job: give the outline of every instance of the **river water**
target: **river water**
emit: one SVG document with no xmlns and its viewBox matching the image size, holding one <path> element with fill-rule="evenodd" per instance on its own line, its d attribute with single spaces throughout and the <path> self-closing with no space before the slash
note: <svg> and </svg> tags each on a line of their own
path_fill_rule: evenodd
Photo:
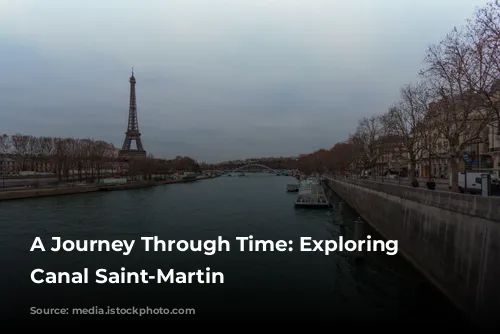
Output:
<svg viewBox="0 0 500 334">
<path fill-rule="evenodd" d="M 234 237 L 252 235 L 254 239 L 291 240 L 297 246 L 301 237 L 311 237 L 318 240 L 352 236 L 356 213 L 347 207 L 339 214 L 338 209 L 326 210 L 295 209 L 293 204 L 296 194 L 285 193 L 286 183 L 296 182 L 293 178 L 266 174 L 247 174 L 247 177 L 224 177 L 185 184 L 178 184 L 121 192 L 103 192 L 64 197 L 43 198 L 0 203 L 0 260 L 3 268 L 1 289 L 3 316 L 20 318 L 28 315 L 30 307 L 135 307 L 195 308 L 198 316 L 256 317 L 281 316 L 324 318 L 340 321 L 348 319 L 426 322 L 431 324 L 455 322 L 462 316 L 402 258 L 381 253 L 365 253 L 363 262 L 356 262 L 351 253 L 334 253 L 327 256 L 319 252 L 302 252 L 296 247 L 293 252 L 240 252 Z M 33 284 L 30 279 L 30 272 L 36 268 L 52 271 L 81 271 L 86 267 L 93 274 L 98 267 L 118 272 L 122 266 L 131 271 L 145 269 L 151 272 L 159 268 L 166 272 L 172 268 L 178 271 L 194 271 L 207 268 L 224 274 L 225 284 L 94 284 L 92 275 L 90 284 Z M 28 252 L 36 236 L 40 236 L 48 248 L 52 246 L 51 238 L 78 239 L 137 240 L 134 249 L 128 256 L 113 252 Z M 231 241 L 232 250 L 210 256 L 192 252 L 145 252 L 140 237 L 157 236 L 162 239 L 208 240 L 220 236 Z M 366 223 L 363 231 L 374 239 L 380 238 Z M 333 194 L 332 205 L 337 208 L 339 200 Z"/>
</svg>

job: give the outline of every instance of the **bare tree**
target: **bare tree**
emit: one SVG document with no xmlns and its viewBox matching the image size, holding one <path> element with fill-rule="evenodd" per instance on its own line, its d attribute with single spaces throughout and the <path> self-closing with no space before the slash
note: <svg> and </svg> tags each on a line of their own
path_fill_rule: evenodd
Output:
<svg viewBox="0 0 500 334">
<path fill-rule="evenodd" d="M 485 32 L 489 36 L 493 38 L 500 38 L 500 0 L 495 0 L 489 2 L 486 6 L 481 8 L 477 10 L 476 15 L 476 22 L 482 26 Z"/>
<path fill-rule="evenodd" d="M 30 169 L 34 171 L 36 171 L 36 166 L 40 159 L 39 159 L 41 152 L 39 138 L 37 137 L 31 136 L 27 136 L 28 138 L 26 145 L 26 155 L 29 160 Z"/>
<path fill-rule="evenodd" d="M 49 157 L 53 155 L 55 153 L 54 151 L 55 147 L 54 146 L 54 139 L 50 137 L 41 137 L 39 138 L 40 144 L 41 155 L 45 157 Z"/>
<path fill-rule="evenodd" d="M 500 0 L 489 2 L 485 7 L 480 8 L 476 11 L 474 19 L 470 21 L 466 27 L 465 36 L 467 44 L 470 48 L 469 66 L 466 72 L 466 81 L 469 89 L 480 97 L 485 107 L 492 109 L 495 115 L 498 134 L 500 134 L 500 103 L 499 99 L 500 89 Z"/>
<path fill-rule="evenodd" d="M 156 163 L 154 155 L 150 154 L 148 154 L 148 155 L 144 161 L 144 167 L 143 165 L 144 171 L 144 180 L 152 180 L 153 176 L 155 172 L 156 167 Z"/>
<path fill-rule="evenodd" d="M 21 170 L 25 170 L 27 157 L 28 149 L 29 136 L 26 136 L 18 133 L 18 134 L 11 136 L 11 140 L 13 153 L 16 156 L 17 160 L 18 168 Z"/>
<path fill-rule="evenodd" d="M 355 134 L 353 136 L 352 140 L 361 147 L 361 160 L 364 167 L 365 171 L 372 170 L 380 156 L 380 151 L 378 148 L 378 141 L 383 132 L 383 125 L 381 116 L 373 116 L 369 117 L 366 117 L 360 120 Z"/>
<path fill-rule="evenodd" d="M 107 142 L 103 142 L 100 144 L 104 146 L 104 153 L 102 159 L 105 167 L 107 171 L 111 170 L 114 172 L 115 168 L 115 164 L 118 158 L 118 151 L 115 146 L 111 143 Z"/>
<path fill-rule="evenodd" d="M 92 164 L 91 156 L 92 152 L 92 148 L 94 141 L 91 139 L 81 139 L 79 142 L 79 151 L 80 155 L 79 168 L 79 176 L 81 181 L 83 175 L 86 181 L 88 181 L 90 174 L 91 176 Z"/>
<path fill-rule="evenodd" d="M 432 121 L 432 118 L 426 118 L 421 125 L 419 130 L 420 134 L 420 141 L 421 149 L 419 153 L 418 160 L 424 163 L 427 159 L 428 171 L 428 178 L 431 179 L 432 177 L 432 164 L 433 158 L 445 155 L 444 156 L 445 158 L 449 158 L 449 149 L 444 150 L 445 146 L 442 144 L 449 142 L 446 138 L 435 126 Z M 446 146 L 448 149 L 448 144 Z"/>
<path fill-rule="evenodd" d="M 417 162 L 421 156 L 425 146 L 423 139 L 424 134 L 422 125 L 424 122 L 431 99 L 431 95 L 427 86 L 422 82 L 420 83 L 407 85 L 402 88 L 400 101 L 390 108 L 387 114 L 382 117 L 382 121 L 384 126 L 384 131 L 387 135 L 392 136 L 397 140 L 398 144 L 395 148 L 395 156 L 401 160 L 408 160 L 410 164 L 410 181 L 414 181 Z"/>
<path fill-rule="evenodd" d="M 364 158 L 363 156 L 364 146 L 357 134 L 350 134 L 348 138 L 347 142 L 351 151 L 350 155 L 351 157 L 351 162 L 349 166 L 349 171 L 352 172 L 353 167 L 357 174 L 361 171 L 361 166 L 364 166 Z"/>
<path fill-rule="evenodd" d="M 0 135 L 0 154 L 6 154 L 10 152 L 11 144 L 10 138 L 7 134 L 4 134 Z"/>
<path fill-rule="evenodd" d="M 110 161 L 111 151 L 110 153 L 111 145 L 104 141 L 94 141 L 92 152 L 92 159 L 94 163 L 94 167 L 97 173 L 97 178 L 99 181 L 102 175 L 102 170 L 106 168 Z"/>
<path fill-rule="evenodd" d="M 477 94 L 470 90 L 467 80 L 472 66 L 473 52 L 466 40 L 462 31 L 455 28 L 443 41 L 436 45 L 429 47 L 425 59 L 427 67 L 422 73 L 429 81 L 435 92 L 437 101 L 431 104 L 427 116 L 426 123 L 431 125 L 449 142 L 449 157 L 452 174 L 452 189 L 458 192 L 458 173 L 460 158 L 464 153 L 466 146 L 479 139 L 483 130 L 491 121 L 491 109 L 486 108 Z"/>
<path fill-rule="evenodd" d="M 57 167 L 57 173 L 60 180 L 64 179 L 69 181 L 69 174 L 71 166 L 71 139 L 65 138 L 57 138 L 54 140 L 55 150 L 55 159 Z"/>
<path fill-rule="evenodd" d="M 10 151 L 11 146 L 11 142 L 10 138 L 7 134 L 3 134 L 1 135 L 0 136 L 0 144 L 1 168 L 1 174 L 2 174 L 6 173 L 6 169 L 5 160 L 6 156 Z"/>
<path fill-rule="evenodd" d="M 343 172 L 347 172 L 350 168 L 351 164 L 355 162 L 358 156 L 355 151 L 353 144 L 347 141 L 348 142 L 341 142 L 336 144 L 332 147 L 330 151 L 330 155 L 332 160 L 332 164 L 331 168 L 336 171 Z"/>
<path fill-rule="evenodd" d="M 489 2 L 483 7 L 477 9 L 473 20 L 469 22 L 469 28 L 472 34 L 480 40 L 483 46 L 487 48 L 491 51 L 490 55 L 494 56 L 494 63 L 498 70 L 500 54 L 493 52 L 496 50 L 498 51 L 500 39 L 500 0 L 495 0 Z"/>
</svg>

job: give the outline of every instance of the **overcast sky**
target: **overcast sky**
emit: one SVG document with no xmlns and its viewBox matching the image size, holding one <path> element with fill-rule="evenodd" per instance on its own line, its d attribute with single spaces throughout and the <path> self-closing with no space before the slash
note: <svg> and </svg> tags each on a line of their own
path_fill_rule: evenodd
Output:
<svg viewBox="0 0 500 334">
<path fill-rule="evenodd" d="M 121 0 L 0 0 L 0 132 L 103 139 L 121 147 L 127 123 L 130 67 L 135 67 L 139 125 L 145 149 L 159 157 L 186 155 L 206 162 L 261 156 L 290 156 L 330 147 L 353 132 L 360 117 L 384 112 L 398 96 L 400 86 L 415 80 L 427 46 L 436 42 L 456 25 L 461 25 L 472 16 L 475 7 L 484 5 L 486 1 L 470 0 Z"/>
</svg>

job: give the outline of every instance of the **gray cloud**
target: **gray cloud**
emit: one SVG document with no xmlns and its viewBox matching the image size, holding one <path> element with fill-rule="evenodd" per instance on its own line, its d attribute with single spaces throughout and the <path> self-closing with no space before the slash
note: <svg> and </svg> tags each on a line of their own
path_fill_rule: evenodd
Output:
<svg viewBox="0 0 500 334">
<path fill-rule="evenodd" d="M 398 0 L 345 2 L 328 0 L 189 0 L 175 1 L 89 0 L 82 2 L 46 0 L 5 0 L 0 3 L 0 61 L 2 68 L 0 79 L 0 132 L 22 132 L 38 135 L 93 137 L 111 141 L 117 146 L 121 146 L 126 125 L 128 106 L 128 78 L 131 66 L 136 67 L 139 120 L 145 148 L 157 156 L 189 155 L 200 160 L 211 161 L 260 156 L 300 154 L 324 147 L 328 148 L 354 130 L 358 117 L 384 112 L 397 96 L 401 85 L 414 80 L 427 45 L 436 41 L 454 26 L 462 24 L 472 13 L 474 7 L 487 1 L 425 0 L 419 2 Z"/>
</svg>

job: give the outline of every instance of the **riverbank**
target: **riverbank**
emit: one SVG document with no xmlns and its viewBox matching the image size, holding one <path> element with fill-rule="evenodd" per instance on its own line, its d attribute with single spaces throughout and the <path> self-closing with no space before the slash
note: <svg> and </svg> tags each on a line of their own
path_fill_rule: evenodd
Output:
<svg viewBox="0 0 500 334">
<path fill-rule="evenodd" d="M 143 188 L 147 188 L 164 185 L 170 184 L 183 183 L 194 182 L 205 179 L 214 178 L 209 176 L 200 176 L 195 178 L 189 179 L 182 179 L 150 181 L 145 181 L 131 182 L 123 184 L 112 185 L 104 186 L 99 187 L 101 191 L 116 191 L 138 189 Z"/>
<path fill-rule="evenodd" d="M 17 190 L 13 190 L 5 191 L 0 192 L 0 201 L 9 200 L 23 199 L 41 197 L 54 196 L 71 195 L 99 191 L 99 186 L 74 186 L 76 187 L 58 188 L 36 189 Z"/>
<path fill-rule="evenodd" d="M 75 195 L 85 193 L 100 191 L 117 191 L 130 190 L 142 188 L 148 188 L 157 186 L 170 184 L 192 182 L 206 179 L 215 178 L 210 176 L 201 176 L 193 180 L 186 180 L 180 179 L 172 180 L 150 181 L 139 181 L 123 184 L 111 186 L 103 186 L 91 185 L 68 187 L 64 187 L 40 189 L 10 190 L 0 192 L 0 201 L 45 197 L 52 196 Z"/>
<path fill-rule="evenodd" d="M 36 236 L 46 237 L 57 236 L 64 240 L 86 239 L 113 240 L 119 239 L 138 240 L 145 236 L 157 236 L 161 239 L 176 240 L 186 239 L 197 240 L 213 239 L 220 235 L 225 237 L 254 235 L 263 240 L 293 240 L 292 247 L 298 243 L 301 236 L 310 236 L 317 240 L 338 240 L 339 235 L 354 236 L 354 225 L 359 215 L 346 205 L 341 217 L 337 213 L 327 217 L 323 211 L 297 211 L 293 209 L 293 196 L 285 192 L 286 184 L 293 180 L 271 174 L 249 175 L 245 177 L 222 177 L 183 184 L 174 184 L 154 188 L 113 193 L 101 193 L 0 203 L 2 213 L 0 259 L 10 271 L 0 286 L 4 309 L 2 316 L 16 319 L 20 315 L 29 315 L 25 321 L 32 319 L 27 310 L 34 305 L 41 307 L 87 302 L 91 305 L 114 305 L 121 296 L 126 296 L 137 305 L 165 305 L 165 295 L 171 305 L 183 305 L 195 309 L 197 313 L 215 317 L 225 312 L 231 317 L 235 299 L 240 300 L 273 299 L 259 311 L 261 316 L 293 315 L 307 303 L 309 312 L 332 318 L 353 320 L 352 324 L 365 319 L 388 323 L 395 320 L 410 323 L 426 322 L 436 326 L 453 324 L 465 329 L 464 318 L 439 294 L 400 256 L 388 256 L 384 251 L 366 252 L 363 263 L 355 263 L 354 252 L 340 252 L 326 257 L 318 252 L 303 252 L 297 251 L 276 253 L 268 252 L 219 252 L 213 257 L 185 252 L 146 252 L 144 247 L 135 247 L 129 257 L 123 257 L 117 252 L 29 252 L 29 248 Z M 113 284 L 114 289 L 99 289 L 99 297 L 89 296 L 89 290 L 98 288 L 93 279 L 87 284 L 64 284 L 64 293 L 54 293 L 47 301 L 47 295 L 39 293 L 44 284 L 35 284 L 26 276 L 38 267 L 53 271 L 78 272 L 87 267 L 93 274 L 99 267 L 119 272 L 120 264 L 132 269 L 137 264 L 148 272 L 154 272 L 158 267 L 183 271 L 209 266 L 215 271 L 224 273 L 225 283 L 216 286 L 226 288 L 234 298 L 220 298 L 220 289 L 203 289 L 205 300 L 209 298 L 215 302 L 208 304 L 196 296 L 197 291 L 187 291 L 174 284 Z M 383 239 L 366 223 L 362 225 L 364 235 L 371 235 L 373 240 Z M 256 312 L 253 303 L 244 303 L 237 311 Z M 290 294 L 302 294 L 305 285 L 309 294 L 303 298 L 290 298 Z M 249 289 L 245 277 L 252 277 L 255 284 Z M 306 269 L 297 278 L 297 267 Z M 19 291 L 31 297 L 20 299 Z M 331 203 L 338 207 L 338 200 L 335 196 Z"/>
</svg>

